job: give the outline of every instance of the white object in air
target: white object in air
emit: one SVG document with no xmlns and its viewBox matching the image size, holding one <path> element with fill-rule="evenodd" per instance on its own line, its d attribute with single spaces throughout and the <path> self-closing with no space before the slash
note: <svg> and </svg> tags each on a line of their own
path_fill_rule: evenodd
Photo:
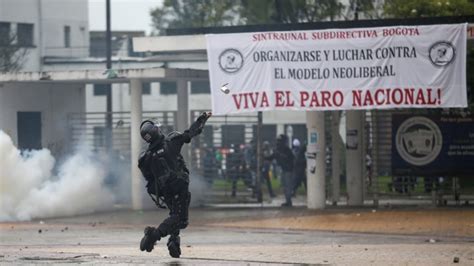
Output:
<svg viewBox="0 0 474 266">
<path fill-rule="evenodd" d="M 230 91 L 231 90 L 227 87 L 228 83 L 226 83 L 221 86 L 221 91 L 226 94 L 228 94 Z"/>
</svg>

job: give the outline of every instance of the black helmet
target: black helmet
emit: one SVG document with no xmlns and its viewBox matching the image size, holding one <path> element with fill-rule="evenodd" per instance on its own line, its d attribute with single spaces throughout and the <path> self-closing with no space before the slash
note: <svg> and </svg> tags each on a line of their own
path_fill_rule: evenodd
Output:
<svg viewBox="0 0 474 266">
<path fill-rule="evenodd" d="M 153 122 L 149 120 L 146 120 L 141 123 L 140 130 L 141 137 L 147 142 L 150 143 L 157 141 L 161 141 L 160 142 L 164 139 L 164 135 L 162 134 L 161 130 L 158 125 L 157 125 Z"/>
</svg>

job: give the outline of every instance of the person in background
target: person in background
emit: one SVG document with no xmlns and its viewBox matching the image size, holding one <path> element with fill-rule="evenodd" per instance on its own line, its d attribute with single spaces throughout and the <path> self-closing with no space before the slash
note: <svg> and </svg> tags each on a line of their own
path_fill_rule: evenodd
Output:
<svg viewBox="0 0 474 266">
<path fill-rule="evenodd" d="M 232 192 L 231 196 L 236 198 L 237 186 L 238 181 L 241 177 L 243 179 L 244 183 L 247 187 L 252 187 L 248 179 L 248 173 L 245 160 L 243 153 L 238 145 L 231 144 L 231 148 L 229 153 L 227 154 L 226 163 L 226 169 L 228 178 L 232 181 Z"/>
<path fill-rule="evenodd" d="M 264 160 L 263 159 L 262 172 L 262 178 L 265 180 L 267 187 L 268 192 L 270 197 L 273 198 L 275 197 L 274 190 L 273 192 L 271 181 L 270 173 L 270 169 L 272 165 L 272 160 L 266 159 L 264 158 L 269 157 L 270 157 L 272 153 L 272 150 L 268 141 L 264 141 L 262 146 L 262 153 Z"/>
<path fill-rule="evenodd" d="M 294 165 L 294 175 L 293 184 L 292 195 L 295 196 L 298 188 L 303 183 L 306 190 L 306 154 L 305 156 L 306 150 L 306 145 L 301 145 L 298 139 L 294 139 L 293 144 L 293 150 L 295 158 Z"/>
<path fill-rule="evenodd" d="M 256 197 L 256 184 L 257 162 L 257 143 L 255 139 L 252 139 L 249 144 L 245 145 L 244 152 L 244 156 L 246 168 L 246 177 L 245 177 L 249 185 L 251 186 L 249 187 L 252 191 L 252 197 Z"/>
<path fill-rule="evenodd" d="M 281 178 L 285 196 L 285 202 L 280 206 L 285 207 L 292 207 L 292 198 L 291 200 L 293 186 L 292 181 L 294 166 L 294 156 L 292 150 L 288 146 L 288 137 L 282 134 L 278 136 L 277 141 L 276 148 L 272 155 L 264 158 L 268 160 L 276 159 L 277 163 L 282 169 Z"/>
<path fill-rule="evenodd" d="M 205 148 L 204 151 L 204 155 L 202 156 L 202 160 L 203 174 L 204 178 L 207 182 L 208 184 L 212 184 L 217 174 L 217 161 L 215 155 L 215 154 L 212 148 Z"/>
</svg>

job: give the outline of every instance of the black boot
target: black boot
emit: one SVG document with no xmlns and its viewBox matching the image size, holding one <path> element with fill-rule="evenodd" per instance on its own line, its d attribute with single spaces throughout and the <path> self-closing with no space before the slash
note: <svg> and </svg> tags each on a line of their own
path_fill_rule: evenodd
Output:
<svg viewBox="0 0 474 266">
<path fill-rule="evenodd" d="M 180 238 L 179 236 L 171 235 L 168 240 L 168 242 L 167 244 L 170 256 L 174 258 L 179 258 L 181 254 L 180 243 Z"/>
<path fill-rule="evenodd" d="M 140 245 L 140 250 L 143 251 L 151 252 L 153 249 L 156 242 L 160 240 L 160 234 L 158 230 L 156 228 L 152 227 L 146 227 L 144 231 L 144 236 L 141 240 Z"/>
</svg>

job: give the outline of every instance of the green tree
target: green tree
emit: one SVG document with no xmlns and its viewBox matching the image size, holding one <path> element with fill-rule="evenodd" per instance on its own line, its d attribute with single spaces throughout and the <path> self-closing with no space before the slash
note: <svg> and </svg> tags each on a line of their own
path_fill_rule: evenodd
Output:
<svg viewBox="0 0 474 266">
<path fill-rule="evenodd" d="M 247 25 L 254 24 L 268 24 L 291 23 L 314 22 L 328 20 L 334 20 L 342 15 L 345 6 L 336 0 L 261 0 L 257 1 L 247 0 L 242 0 L 239 12 L 242 19 Z"/>
<path fill-rule="evenodd" d="M 387 0 L 384 5 L 384 9 L 386 17 L 402 18 L 417 17 L 426 17 L 449 16 L 474 15 L 474 5 L 473 1 L 465 0 Z"/>
<path fill-rule="evenodd" d="M 276 9 L 274 8 L 275 2 L 274 0 L 262 0 L 258 1 L 246 0 L 242 0 L 238 8 L 239 14 L 244 24 L 248 25 L 276 23 L 277 21 Z"/>
<path fill-rule="evenodd" d="M 369 19 L 379 19 L 382 17 L 383 9 L 382 0 L 349 0 L 348 6 L 347 6 L 345 15 L 344 16 L 346 20 Z"/>
<path fill-rule="evenodd" d="M 235 18 L 237 14 L 236 7 L 236 2 L 231 0 L 165 0 L 162 7 L 158 7 L 150 11 L 152 22 L 156 35 L 162 33 L 163 29 L 170 28 L 186 28 L 201 27 L 224 26 L 234 25 L 239 22 Z"/>
<path fill-rule="evenodd" d="M 240 25 L 270 24 L 291 23 L 312 22 L 334 20 L 343 17 L 343 11 L 347 8 L 337 0 L 165 0 L 162 7 L 155 8 L 151 12 L 152 20 L 155 31 L 154 33 L 160 34 L 165 28 L 185 28 Z M 370 0 L 358 0 L 362 2 Z"/>
</svg>

